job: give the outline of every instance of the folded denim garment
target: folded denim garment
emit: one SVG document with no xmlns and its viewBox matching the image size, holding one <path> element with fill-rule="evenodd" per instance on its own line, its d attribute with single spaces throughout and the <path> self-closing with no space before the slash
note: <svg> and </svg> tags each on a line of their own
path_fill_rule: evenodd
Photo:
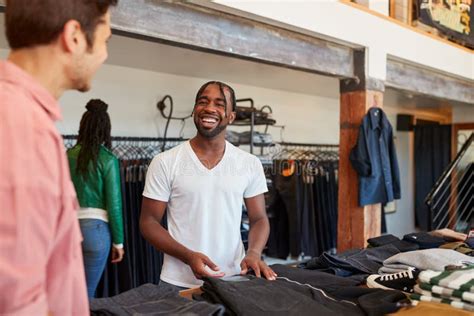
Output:
<svg viewBox="0 0 474 316">
<path fill-rule="evenodd" d="M 121 316 L 144 315 L 224 315 L 225 308 L 221 305 L 210 304 L 206 302 L 197 302 L 182 297 L 173 289 L 169 287 L 163 287 L 152 284 L 146 284 L 112 297 L 95 299 L 91 300 L 90 305 L 91 316 L 106 316 L 110 315 Z"/>
<path fill-rule="evenodd" d="M 414 233 L 408 234 L 403 237 L 403 240 L 417 244 L 418 244 L 420 249 L 428 249 L 437 248 L 444 244 L 445 240 L 441 237 L 431 235 L 425 232 L 420 232 L 418 233 Z"/>
<path fill-rule="evenodd" d="M 417 250 L 419 249 L 419 245 L 415 243 L 410 242 L 403 240 L 401 240 L 397 237 L 393 235 L 389 234 L 385 235 L 384 235 L 368 239 L 367 242 L 368 242 L 370 246 L 375 247 L 383 246 L 389 244 L 390 244 L 396 247 L 400 252 L 404 252 Z"/>
</svg>

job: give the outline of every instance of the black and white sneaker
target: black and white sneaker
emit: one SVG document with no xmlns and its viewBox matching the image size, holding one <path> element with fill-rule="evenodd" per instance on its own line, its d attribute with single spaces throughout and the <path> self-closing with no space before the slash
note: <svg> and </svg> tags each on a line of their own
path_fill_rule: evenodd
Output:
<svg viewBox="0 0 474 316">
<path fill-rule="evenodd" d="M 371 275 L 368 277 L 366 282 L 368 287 L 371 288 L 392 289 L 402 291 L 406 293 L 413 293 L 417 278 L 420 272 L 418 269 L 412 269 L 401 272 L 390 274 L 379 275 L 377 274 Z"/>
</svg>

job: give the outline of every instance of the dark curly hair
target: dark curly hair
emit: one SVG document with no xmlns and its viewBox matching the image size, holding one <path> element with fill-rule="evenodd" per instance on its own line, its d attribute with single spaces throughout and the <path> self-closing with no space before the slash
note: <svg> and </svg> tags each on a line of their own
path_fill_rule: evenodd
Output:
<svg viewBox="0 0 474 316">
<path fill-rule="evenodd" d="M 5 12 L 5 17 L 6 37 L 12 49 L 18 49 L 48 44 L 56 40 L 63 30 L 65 24 L 70 20 L 77 20 L 81 26 L 81 31 L 84 32 L 89 49 L 93 45 L 96 28 L 103 18 L 110 6 L 116 6 L 119 0 L 63 0 L 59 1 L 55 0 L 7 0 Z"/>
<path fill-rule="evenodd" d="M 110 118 L 107 112 L 108 105 L 100 99 L 91 99 L 86 106 L 87 111 L 82 116 L 79 129 L 77 144 L 81 146 L 77 160 L 76 172 L 84 177 L 87 177 L 90 163 L 96 164 L 101 144 L 107 148 L 111 149 L 111 123 Z"/>
</svg>

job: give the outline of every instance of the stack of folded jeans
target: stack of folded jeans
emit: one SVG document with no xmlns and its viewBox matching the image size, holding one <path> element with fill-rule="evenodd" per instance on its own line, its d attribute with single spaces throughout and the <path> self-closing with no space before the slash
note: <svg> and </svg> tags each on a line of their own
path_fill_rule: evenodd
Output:
<svg viewBox="0 0 474 316">
<path fill-rule="evenodd" d="M 403 240 L 409 242 L 417 244 L 419 247 L 419 249 L 426 249 L 437 248 L 447 242 L 443 238 L 438 236 L 434 236 L 426 232 L 417 232 L 419 233 L 414 233 L 408 234 L 403 237 Z"/>
<path fill-rule="evenodd" d="M 429 270 L 421 272 L 418 278 L 418 285 L 414 286 L 415 293 L 410 296 L 412 300 L 420 301 L 435 302 L 448 304 L 454 307 L 474 312 L 474 265 L 472 265 L 464 268 L 439 272 Z"/>
<path fill-rule="evenodd" d="M 223 304 L 230 315 L 271 315 L 275 314 L 296 315 L 313 315 L 317 313 L 321 315 L 380 315 L 396 311 L 399 307 L 398 303 L 406 299 L 405 295 L 398 291 L 390 291 L 357 287 L 355 281 L 320 272 L 291 268 L 280 265 L 275 265 L 271 268 L 278 274 L 277 281 L 270 281 L 260 278 L 249 276 L 225 279 L 206 278 L 202 288 L 204 292 L 201 297 L 209 302 Z"/>
<path fill-rule="evenodd" d="M 305 264 L 304 268 L 312 270 L 317 270 L 333 274 L 344 277 L 356 274 L 375 274 L 383 266 L 383 261 L 401 252 L 398 248 L 391 244 L 389 244 L 382 246 L 373 248 L 361 249 L 354 249 L 348 250 L 342 253 L 333 255 L 328 253 L 323 254 L 317 258 L 313 258 Z"/>
<path fill-rule="evenodd" d="M 378 247 L 390 244 L 394 246 L 401 252 L 411 251 L 419 249 L 419 245 L 415 243 L 404 240 L 400 240 L 399 238 L 395 236 L 390 234 L 385 234 L 387 235 L 384 235 L 368 239 L 367 241 L 370 247 Z"/>
<path fill-rule="evenodd" d="M 139 287 L 109 298 L 94 299 L 90 303 L 91 316 L 108 316 L 113 315 L 120 316 L 143 315 L 224 315 L 224 307 L 220 305 L 216 305 L 205 302 L 199 302 L 180 297 L 178 293 L 173 289 L 169 287 L 162 287 L 152 284 L 146 284 Z"/>
</svg>

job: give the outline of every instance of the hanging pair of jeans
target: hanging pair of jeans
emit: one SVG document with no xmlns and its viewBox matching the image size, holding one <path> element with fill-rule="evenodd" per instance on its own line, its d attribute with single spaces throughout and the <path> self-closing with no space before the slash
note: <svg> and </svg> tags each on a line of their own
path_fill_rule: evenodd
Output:
<svg viewBox="0 0 474 316">
<path fill-rule="evenodd" d="M 301 242 L 302 251 L 305 256 L 309 256 L 313 257 L 321 254 L 323 250 L 319 242 L 320 238 L 317 234 L 321 232 L 318 227 L 317 211 L 315 207 L 315 199 L 313 189 L 313 183 L 305 183 L 303 178 L 302 193 L 301 226 L 301 234 L 302 244 Z"/>
<path fill-rule="evenodd" d="M 311 256 L 317 256 L 326 251 L 333 252 L 336 246 L 337 224 L 337 169 L 333 161 L 327 162 L 318 162 L 311 160 L 301 161 L 279 160 L 274 162 L 273 181 L 275 192 L 273 202 L 269 208 L 271 229 L 270 240 L 268 245 L 267 254 L 281 258 L 286 258 L 289 252 L 294 257 L 302 253 Z"/>
<path fill-rule="evenodd" d="M 276 194 L 274 198 L 269 206 L 269 211 L 270 233 L 266 251 L 267 256 L 283 259 L 287 258 L 290 250 L 289 243 L 289 238 L 288 215 L 282 199 L 280 195 Z"/>
<path fill-rule="evenodd" d="M 337 245 L 337 239 L 338 203 L 338 198 L 337 165 L 338 162 L 327 162 L 328 178 L 328 187 L 327 196 L 329 204 L 329 208 L 328 213 L 330 225 L 329 229 L 330 231 L 330 245 L 331 249 L 336 249 Z"/>
<path fill-rule="evenodd" d="M 274 163 L 274 177 L 273 182 L 279 198 L 278 202 L 273 207 L 280 209 L 276 212 L 286 212 L 287 217 L 289 249 L 291 256 L 296 257 L 300 255 L 301 251 L 301 232 L 300 228 L 301 214 L 301 206 L 302 202 L 300 192 L 302 186 L 300 177 L 298 176 L 301 172 L 299 164 L 295 161 L 287 160 L 276 160 Z M 291 171 L 285 174 L 289 169 Z"/>
</svg>

